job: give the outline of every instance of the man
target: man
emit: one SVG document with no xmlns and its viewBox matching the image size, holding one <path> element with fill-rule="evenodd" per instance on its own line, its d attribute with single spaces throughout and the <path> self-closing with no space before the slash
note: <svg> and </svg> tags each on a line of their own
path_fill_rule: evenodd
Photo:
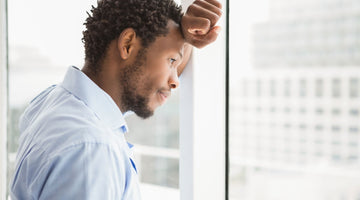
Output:
<svg viewBox="0 0 360 200">
<path fill-rule="evenodd" d="M 75 67 L 70 67 L 62 83 L 56 86 L 50 87 L 33 100 L 25 111 L 20 122 L 20 143 L 14 177 L 11 186 L 12 200 L 22 199 L 140 199 L 136 166 L 130 155 L 130 149 L 124 137 L 127 127 L 123 116 L 123 112 L 132 111 L 142 118 L 150 117 L 156 108 L 164 103 L 171 93 L 171 89 L 177 88 L 179 84 L 178 79 L 188 60 L 192 46 L 200 48 L 214 41 L 218 35 L 219 27 L 215 26 L 221 14 L 221 4 L 216 0 L 194 1 L 183 17 L 180 8 L 171 0 L 101 0 L 85 22 L 86 28 L 83 39 L 85 46 L 85 64 L 81 71 Z"/>
</svg>

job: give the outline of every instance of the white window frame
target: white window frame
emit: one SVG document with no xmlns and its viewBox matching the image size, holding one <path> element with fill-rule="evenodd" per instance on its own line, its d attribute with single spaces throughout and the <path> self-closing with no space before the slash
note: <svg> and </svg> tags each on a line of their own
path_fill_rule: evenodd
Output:
<svg viewBox="0 0 360 200">
<path fill-rule="evenodd" d="M 6 199 L 7 173 L 7 142 L 6 137 L 7 139 L 7 47 L 6 43 L 7 38 L 6 13 L 6 0 L 0 0 L 0 199 Z"/>
<path fill-rule="evenodd" d="M 218 24 L 222 26 L 222 30 L 216 42 L 200 50 L 194 48 L 191 60 L 181 76 L 180 96 L 180 200 L 195 200 L 199 199 L 216 200 L 225 199 L 226 174 L 225 145 L 225 86 L 226 60 L 225 13 L 220 20 Z M 183 0 L 182 3 L 184 10 L 194 1 L 191 0 Z M 220 0 L 224 8 L 226 8 L 226 0 Z"/>
</svg>

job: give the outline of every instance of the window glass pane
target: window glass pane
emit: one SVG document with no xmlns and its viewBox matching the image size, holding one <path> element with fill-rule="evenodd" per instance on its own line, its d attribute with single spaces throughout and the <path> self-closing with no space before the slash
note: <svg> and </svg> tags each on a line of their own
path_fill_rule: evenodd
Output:
<svg viewBox="0 0 360 200">
<path fill-rule="evenodd" d="M 350 85 L 349 90 L 351 99 L 352 98 L 357 98 L 359 95 L 360 88 L 359 79 L 357 78 L 351 78 L 350 81 Z"/>
<path fill-rule="evenodd" d="M 130 132 L 127 135 L 127 140 L 131 143 L 135 143 L 135 147 L 134 152 L 136 156 L 137 167 L 139 168 L 140 180 L 145 183 L 177 189 L 179 188 L 179 113 L 178 106 L 179 102 L 178 91 L 174 91 L 167 103 L 157 109 L 153 117 L 144 120 L 134 115 L 127 117 L 127 121 Z M 174 191 L 173 194 L 178 196 L 178 191 L 174 190 L 169 191 Z"/>
<path fill-rule="evenodd" d="M 262 200 L 267 199 L 286 200 L 290 199 L 325 200 L 347 200 L 360 199 L 360 158 L 360 122 L 359 111 L 360 43 L 359 33 L 360 27 L 360 0 L 302 0 L 268 0 L 242 1 L 230 0 L 230 112 L 230 123 L 229 148 L 230 158 L 229 197 L 233 200 Z"/>
<path fill-rule="evenodd" d="M 91 5 L 96 5 L 96 0 L 75 1 L 67 0 L 59 1 L 37 0 L 9 0 L 8 4 L 9 44 L 9 111 L 8 142 L 8 182 L 13 174 L 15 158 L 18 145 L 19 133 L 18 124 L 20 116 L 30 101 L 46 88 L 62 81 L 68 67 L 72 65 L 82 68 L 84 57 L 83 44 L 81 40 L 84 28 L 83 24 L 87 16 L 86 11 L 90 11 Z M 135 162 L 139 172 L 143 196 L 147 199 L 179 199 L 179 187 L 178 182 L 179 178 L 178 99 L 177 90 L 164 106 L 158 109 L 153 117 L 147 120 L 140 119 L 134 115 L 127 116 L 126 118 L 130 132 L 126 136 L 129 142 L 134 145 Z"/>
<path fill-rule="evenodd" d="M 323 88 L 324 84 L 322 79 L 316 79 L 315 82 L 316 86 L 315 87 L 315 96 L 320 98 L 321 97 L 323 96 L 323 92 L 324 92 Z"/>
</svg>

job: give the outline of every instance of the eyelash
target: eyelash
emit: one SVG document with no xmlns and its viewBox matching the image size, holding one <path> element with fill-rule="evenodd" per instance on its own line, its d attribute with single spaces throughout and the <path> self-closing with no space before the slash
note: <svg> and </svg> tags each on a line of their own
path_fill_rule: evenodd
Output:
<svg viewBox="0 0 360 200">
<path fill-rule="evenodd" d="M 170 62 L 172 65 L 175 61 L 176 63 L 176 59 L 172 58 L 170 58 Z"/>
</svg>

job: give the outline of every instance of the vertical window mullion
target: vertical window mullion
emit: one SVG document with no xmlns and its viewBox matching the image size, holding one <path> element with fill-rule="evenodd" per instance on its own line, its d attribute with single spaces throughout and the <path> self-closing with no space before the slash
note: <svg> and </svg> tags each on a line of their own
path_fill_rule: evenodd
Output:
<svg viewBox="0 0 360 200">
<path fill-rule="evenodd" d="M 206 47 L 199 50 L 194 48 L 191 60 L 181 76 L 180 96 L 180 194 L 181 200 L 195 200 L 199 199 L 216 200 L 225 199 L 225 96 L 225 43 L 225 31 L 223 30 L 218 37 L 216 42 Z M 190 5 L 194 1 L 190 0 L 181 1 L 185 12 L 186 10 L 186 5 Z M 221 27 L 225 30 L 225 17 L 222 17 L 218 23 Z M 226 0 L 219 0 L 225 9 Z"/>
<path fill-rule="evenodd" d="M 0 59 L 0 198 L 5 200 L 6 192 L 6 187 L 7 183 L 6 179 L 7 159 L 6 149 L 7 145 L 6 141 L 7 119 L 7 78 L 7 21 L 7 17 L 6 0 L 0 0 Z"/>
</svg>

